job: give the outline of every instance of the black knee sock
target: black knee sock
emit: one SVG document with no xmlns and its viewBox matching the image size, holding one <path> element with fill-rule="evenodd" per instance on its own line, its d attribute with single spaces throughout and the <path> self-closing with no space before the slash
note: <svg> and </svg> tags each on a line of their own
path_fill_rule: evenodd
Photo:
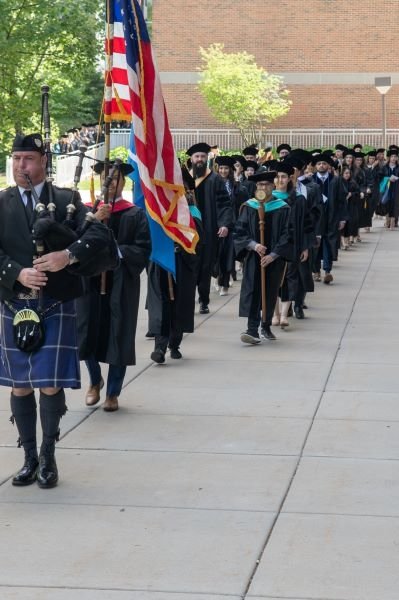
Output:
<svg viewBox="0 0 399 600">
<path fill-rule="evenodd" d="M 10 400 L 11 411 L 12 415 L 10 419 L 11 422 L 16 424 L 19 435 L 18 445 L 24 448 L 26 455 L 30 456 L 37 457 L 36 428 L 37 415 L 35 395 L 33 391 L 31 394 L 24 396 L 17 396 L 11 393 Z"/>
<path fill-rule="evenodd" d="M 41 447 L 40 454 L 47 453 L 54 454 L 55 442 L 58 441 L 60 432 L 59 427 L 61 417 L 66 413 L 67 409 L 65 402 L 65 393 L 63 389 L 60 389 L 56 394 L 50 395 L 40 392 L 40 417 L 43 433 L 43 441 Z"/>
</svg>

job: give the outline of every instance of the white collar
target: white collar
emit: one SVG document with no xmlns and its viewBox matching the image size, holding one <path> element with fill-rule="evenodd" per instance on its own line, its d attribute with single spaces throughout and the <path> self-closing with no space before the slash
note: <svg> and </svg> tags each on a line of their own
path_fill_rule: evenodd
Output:
<svg viewBox="0 0 399 600">
<path fill-rule="evenodd" d="M 43 190 L 45 183 L 45 181 L 42 182 L 34 186 L 34 189 L 38 197 L 40 198 L 40 196 Z M 23 195 L 25 191 L 30 191 L 30 189 L 19 186 L 18 185 L 19 192 L 22 198 L 24 197 Z"/>
</svg>

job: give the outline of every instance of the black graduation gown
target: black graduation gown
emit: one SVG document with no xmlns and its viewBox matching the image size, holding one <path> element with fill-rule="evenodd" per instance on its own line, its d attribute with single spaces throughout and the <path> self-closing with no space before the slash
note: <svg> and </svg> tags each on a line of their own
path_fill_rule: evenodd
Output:
<svg viewBox="0 0 399 600">
<path fill-rule="evenodd" d="M 216 277 L 228 274 L 233 272 L 235 267 L 235 255 L 232 231 L 232 229 L 229 229 L 229 233 L 227 237 L 218 239 L 218 248 L 216 261 L 213 268 L 213 276 Z M 238 182 L 231 182 L 231 187 L 229 195 L 232 209 L 233 223 L 235 223 L 239 215 L 240 209 L 243 203 L 245 203 L 249 198 L 247 189 Z"/>
<path fill-rule="evenodd" d="M 348 219 L 342 234 L 345 237 L 354 237 L 358 235 L 361 206 L 363 202 L 360 197 L 360 188 L 356 181 L 353 179 L 346 181 L 341 176 L 341 185 L 346 196 L 351 192 L 351 197 L 347 199 L 348 215 Z"/>
<path fill-rule="evenodd" d="M 364 170 L 365 174 L 366 182 L 366 195 L 364 203 L 364 207 L 363 224 L 362 226 L 367 227 L 371 227 L 373 217 L 378 201 L 379 183 L 378 172 L 378 168 L 373 166 L 370 167 L 366 166 Z M 367 193 L 367 189 L 371 190 Z"/>
<path fill-rule="evenodd" d="M 195 195 L 197 204 L 202 216 L 203 235 L 201 255 L 202 271 L 207 270 L 210 274 L 217 258 L 218 244 L 219 239 L 217 235 L 218 229 L 223 226 L 231 229 L 233 224 L 233 213 L 230 198 L 223 181 L 220 176 L 214 172 L 210 172 L 208 176 L 199 183 L 195 190 Z"/>
<path fill-rule="evenodd" d="M 354 178 L 359 187 L 359 193 L 363 193 L 364 197 L 363 199 L 359 197 L 358 203 L 359 207 L 359 214 L 358 227 L 361 228 L 368 227 L 369 217 L 369 213 L 367 197 L 367 180 L 365 168 L 363 167 L 354 170 Z"/>
<path fill-rule="evenodd" d="M 194 331 L 195 293 L 198 274 L 199 258 L 201 250 L 202 224 L 200 220 L 194 218 L 199 238 L 195 254 L 190 254 L 175 243 L 176 281 L 173 281 L 174 300 L 170 300 L 168 277 L 167 272 L 156 263 L 150 262 L 148 273 L 148 282 L 147 303 L 149 322 L 149 330 L 156 335 L 169 336 L 171 322 L 178 323 L 178 329 L 183 333 L 190 333 Z"/>
<path fill-rule="evenodd" d="M 293 259 L 288 265 L 281 292 L 281 297 L 282 301 L 287 301 L 296 300 L 300 289 L 302 292 L 314 292 L 314 285 L 310 259 L 301 264 L 300 258 L 303 251 L 310 249 L 313 246 L 315 238 L 314 233 L 314 226 L 311 211 L 311 204 L 307 202 L 307 198 L 303 195 L 292 191 L 287 201 L 291 208 L 290 215 L 290 233 L 293 244 Z"/>
<path fill-rule="evenodd" d="M 86 294 L 77 301 L 78 325 L 79 358 L 83 360 L 93 355 L 100 362 L 121 366 L 136 364 L 135 339 L 140 293 L 140 274 L 147 264 L 151 250 L 151 243 L 146 213 L 135 205 L 125 210 L 113 213 L 110 218 L 109 225 L 114 232 L 122 258 L 119 266 L 115 271 L 107 273 L 107 292 L 105 296 L 100 294 L 100 276 L 86 280 Z"/>
<path fill-rule="evenodd" d="M 236 223 L 233 235 L 235 249 L 238 260 L 243 260 L 243 276 L 240 295 L 239 312 L 240 317 L 256 316 L 259 312 L 261 304 L 261 276 L 260 257 L 256 252 L 247 249 L 251 241 L 260 242 L 259 219 L 257 210 L 247 205 L 243 205 L 240 215 Z M 270 326 L 276 302 L 279 288 L 283 278 L 286 261 L 293 258 L 293 248 L 289 225 L 290 209 L 288 205 L 265 214 L 265 244 L 267 248 L 267 253 L 276 253 L 279 257 L 266 268 L 266 301 L 267 313 L 266 324 Z"/>
<path fill-rule="evenodd" d="M 337 260 L 338 254 L 338 245 L 340 236 L 339 225 L 340 221 L 348 221 L 348 216 L 347 205 L 345 193 L 340 183 L 339 177 L 334 176 L 330 173 L 324 183 L 315 174 L 313 178 L 316 183 L 320 186 L 321 192 L 327 199 L 325 203 L 322 199 L 322 214 L 319 231 L 320 235 L 326 239 L 330 247 L 333 261 Z"/>
<path fill-rule="evenodd" d="M 399 218 L 399 181 L 395 182 L 391 182 L 388 195 L 389 200 L 386 204 L 382 205 L 382 209 L 379 214 L 387 215 L 392 218 Z M 385 177 L 389 177 L 392 175 L 399 177 L 399 164 L 392 169 L 387 163 L 380 172 L 380 181 Z"/>
</svg>

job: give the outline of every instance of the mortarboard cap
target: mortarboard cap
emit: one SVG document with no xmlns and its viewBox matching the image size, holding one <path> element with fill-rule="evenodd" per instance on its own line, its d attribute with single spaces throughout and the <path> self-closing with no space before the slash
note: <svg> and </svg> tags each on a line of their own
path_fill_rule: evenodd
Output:
<svg viewBox="0 0 399 600">
<path fill-rule="evenodd" d="M 133 172 L 135 168 L 131 165 L 126 163 L 122 163 L 120 165 L 120 169 L 121 173 L 125 176 Z M 93 170 L 96 174 L 100 174 L 103 172 L 105 163 L 102 161 L 98 161 L 92 168 Z M 111 169 L 114 165 L 114 162 L 110 161 L 109 166 Z"/>
<path fill-rule="evenodd" d="M 207 143 L 197 143 L 192 146 L 187 150 L 186 155 L 191 156 L 196 153 L 202 153 L 207 154 L 210 152 L 211 148 Z"/>
<path fill-rule="evenodd" d="M 292 149 L 290 145 L 285 143 L 281 143 L 276 149 L 276 150 L 278 154 L 283 150 L 288 150 L 286 151 L 291 152 L 291 148 Z"/>
<path fill-rule="evenodd" d="M 234 160 L 231 156 L 219 156 L 215 158 L 215 163 L 219 166 L 228 166 L 228 167 L 233 169 L 235 161 Z"/>
<path fill-rule="evenodd" d="M 261 171 L 249 177 L 248 178 L 249 181 L 258 182 L 266 181 L 269 182 L 273 182 L 277 174 L 276 171 Z"/>
</svg>

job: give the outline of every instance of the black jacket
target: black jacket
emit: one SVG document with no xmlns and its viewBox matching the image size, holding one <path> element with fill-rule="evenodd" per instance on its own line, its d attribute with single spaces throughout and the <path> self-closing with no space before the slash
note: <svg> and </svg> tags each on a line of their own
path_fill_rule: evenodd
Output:
<svg viewBox="0 0 399 600">
<path fill-rule="evenodd" d="M 29 292 L 17 280 L 20 272 L 23 268 L 32 267 L 34 256 L 36 252 L 32 231 L 24 204 L 19 192 L 18 187 L 14 186 L 0 192 L 0 300 L 11 299 L 21 292 Z M 57 300 L 67 301 L 80 296 L 82 292 L 82 284 L 81 277 L 74 273 L 74 267 L 67 268 L 55 273 L 47 273 L 48 281 L 45 287 L 45 294 Z M 93 261 L 98 253 L 99 249 L 107 242 L 108 236 L 107 227 L 96 221 L 80 239 L 66 246 L 78 260 L 80 265 Z M 55 219 L 58 223 L 62 223 L 66 217 L 66 208 L 72 197 L 72 189 L 63 189 L 53 186 L 54 194 L 54 202 L 56 206 Z M 78 229 L 83 225 L 87 211 L 79 196 L 75 194 L 76 202 L 75 221 Z M 48 201 L 48 188 L 45 184 L 39 200 L 46 205 Z"/>
</svg>

